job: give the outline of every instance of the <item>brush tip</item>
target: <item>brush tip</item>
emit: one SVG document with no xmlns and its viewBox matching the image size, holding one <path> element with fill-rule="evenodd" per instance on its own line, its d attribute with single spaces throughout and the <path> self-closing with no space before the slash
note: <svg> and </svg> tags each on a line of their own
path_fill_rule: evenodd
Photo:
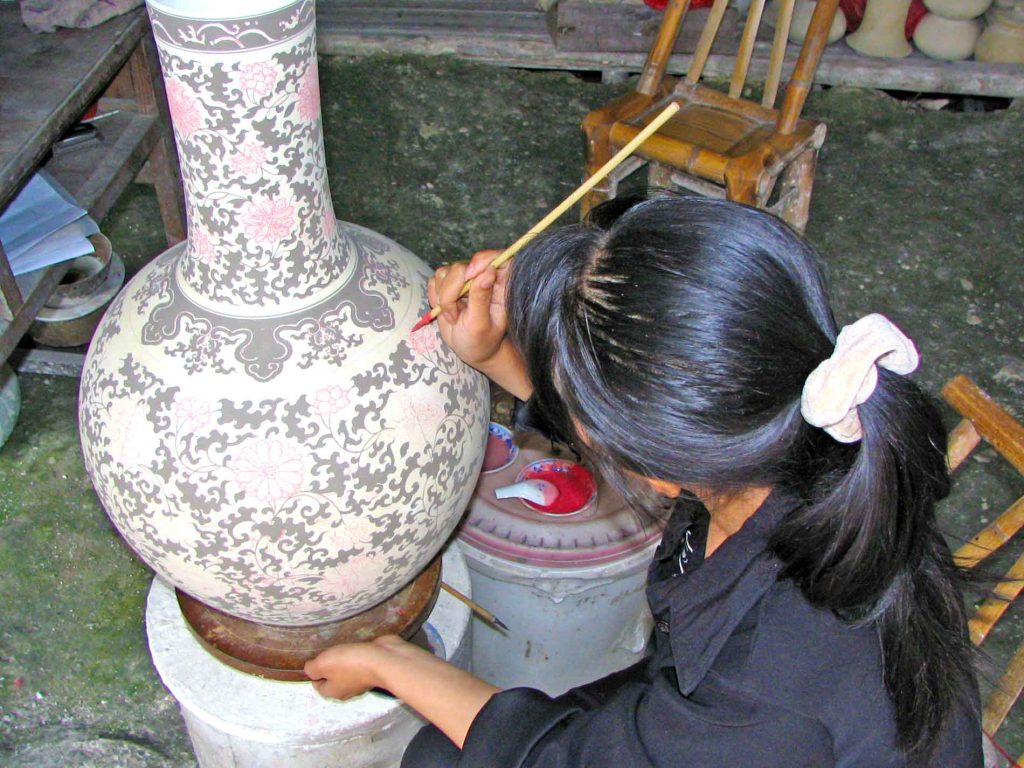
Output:
<svg viewBox="0 0 1024 768">
<path fill-rule="evenodd" d="M 411 332 L 415 332 L 425 326 L 433 319 L 430 311 L 428 310 L 419 320 L 413 327 Z"/>
</svg>

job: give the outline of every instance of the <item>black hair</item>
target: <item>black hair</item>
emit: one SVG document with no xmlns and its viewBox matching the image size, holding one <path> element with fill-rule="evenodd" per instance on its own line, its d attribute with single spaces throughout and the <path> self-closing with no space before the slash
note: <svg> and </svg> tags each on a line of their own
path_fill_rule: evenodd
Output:
<svg viewBox="0 0 1024 768">
<path fill-rule="evenodd" d="M 880 368 L 876 392 L 859 409 L 864 438 L 855 444 L 842 444 L 801 418 L 800 403 L 804 382 L 815 367 L 832 354 L 837 334 L 821 262 L 811 246 L 780 220 L 762 211 L 722 200 L 663 195 L 646 199 L 616 199 L 594 209 L 587 222 L 542 235 L 530 243 L 514 265 L 507 300 L 510 335 L 523 356 L 535 391 L 530 405 L 556 432 L 574 440 L 627 497 L 655 514 L 658 509 L 631 478 L 636 475 L 725 492 L 763 484 L 796 495 L 803 503 L 775 529 L 770 546 L 785 566 L 781 577 L 792 579 L 812 604 L 830 609 L 845 622 L 876 624 L 881 638 L 885 684 L 895 706 L 899 745 L 907 754 L 928 755 L 952 712 L 974 706 L 973 654 L 967 635 L 960 573 L 935 523 L 934 504 L 949 492 L 944 452 L 945 434 L 935 403 L 909 379 Z"/>
</svg>

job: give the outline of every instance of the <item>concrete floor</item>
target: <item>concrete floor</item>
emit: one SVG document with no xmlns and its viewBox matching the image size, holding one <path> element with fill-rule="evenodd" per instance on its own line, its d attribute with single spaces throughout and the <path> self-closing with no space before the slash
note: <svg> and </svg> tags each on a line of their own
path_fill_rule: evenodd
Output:
<svg viewBox="0 0 1024 768">
<path fill-rule="evenodd" d="M 934 392 L 956 372 L 966 372 L 1019 416 L 1024 416 L 1024 304 L 1022 300 L 1024 232 L 1024 164 L 1020 163 L 1024 109 L 971 113 L 929 112 L 872 92 L 835 89 L 814 93 L 806 112 L 830 123 L 830 135 L 822 154 L 808 234 L 833 270 L 837 315 L 845 322 L 871 310 L 889 314 L 918 342 L 924 362 L 917 380 Z M 78 445 L 75 380 L 27 375 L 20 378 L 24 399 L 22 420 L 0 454 L 0 764 L 21 767 L 121 766 L 166 768 L 195 765 L 177 709 L 152 670 L 145 643 L 142 606 L 150 575 L 114 534 L 83 472 Z M 588 83 L 564 73 L 529 73 L 432 58 L 323 59 L 321 66 L 328 161 L 338 215 L 392 236 L 433 264 L 465 256 L 478 247 L 507 244 L 576 186 L 582 167 L 579 121 L 586 110 L 611 98 L 623 87 Z M 966 468 L 939 513 L 953 541 L 960 540 L 1024 493 L 1024 480 L 984 448 Z M 155 201 L 147 188 L 127 192 L 103 227 L 133 269 L 163 247 Z M 1003 663 L 1024 633 L 1020 612 L 1014 609 L 990 645 L 995 664 Z M 1023 712 L 1007 724 L 1001 738 L 1014 755 L 1024 750 Z"/>
</svg>

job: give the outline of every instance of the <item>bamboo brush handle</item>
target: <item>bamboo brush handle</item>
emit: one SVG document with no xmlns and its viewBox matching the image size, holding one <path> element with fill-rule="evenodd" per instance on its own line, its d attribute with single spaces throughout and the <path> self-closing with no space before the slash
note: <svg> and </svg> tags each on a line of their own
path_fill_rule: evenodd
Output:
<svg viewBox="0 0 1024 768">
<path fill-rule="evenodd" d="M 528 231 L 492 261 L 489 267 L 498 268 L 505 264 L 534 237 L 548 227 L 616 168 L 678 111 L 680 105 L 676 102 L 672 102 L 664 109 L 639 133 L 579 187 Z M 467 296 L 473 280 L 466 280 L 460 292 L 459 297 Z M 441 306 L 431 309 L 430 318 L 436 318 L 441 312 Z"/>
</svg>

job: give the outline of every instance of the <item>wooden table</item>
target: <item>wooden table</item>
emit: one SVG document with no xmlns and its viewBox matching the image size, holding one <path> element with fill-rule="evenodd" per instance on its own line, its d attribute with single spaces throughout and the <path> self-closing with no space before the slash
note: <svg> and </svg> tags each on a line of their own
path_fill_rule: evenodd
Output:
<svg viewBox="0 0 1024 768">
<path fill-rule="evenodd" d="M 91 29 L 35 34 L 22 25 L 17 4 L 0 2 L 0 211 L 6 207 L 39 168 L 44 166 L 99 223 L 125 188 L 135 178 L 155 185 L 169 245 L 185 238 L 184 200 L 159 66 L 146 15 L 142 8 Z M 14 278 L 7 258 L 0 245 L 0 362 L 6 360 L 66 271 L 68 265 L 62 263 Z M 53 158 L 51 148 L 99 97 L 101 111 L 119 110 L 119 114 L 99 122 L 101 141 Z"/>
</svg>

